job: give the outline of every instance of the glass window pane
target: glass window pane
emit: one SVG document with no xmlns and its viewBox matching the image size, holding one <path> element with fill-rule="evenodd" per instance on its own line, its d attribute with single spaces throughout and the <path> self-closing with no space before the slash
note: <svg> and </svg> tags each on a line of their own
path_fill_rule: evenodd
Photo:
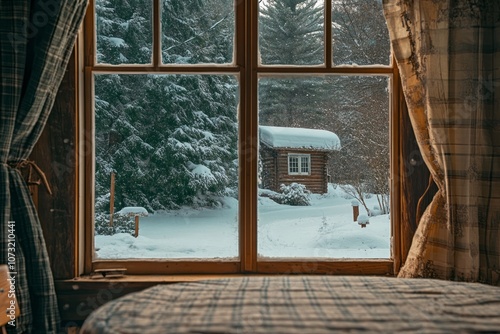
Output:
<svg viewBox="0 0 500 334">
<path fill-rule="evenodd" d="M 333 0 L 332 5 L 332 23 L 333 65 L 389 65 L 391 56 L 389 36 L 382 9 L 382 1 L 378 0 Z"/>
<path fill-rule="evenodd" d="M 298 158 L 295 156 L 289 156 L 289 173 L 298 173 Z"/>
<path fill-rule="evenodd" d="M 152 1 L 140 1 L 134 0 L 130 1 L 114 0 L 96 0 L 95 6 L 96 24 L 96 59 L 97 63 L 108 64 L 149 64 L 152 60 Z"/>
<path fill-rule="evenodd" d="M 95 81 L 95 256 L 102 259 L 115 258 L 238 258 L 238 253 L 238 155 L 237 96 L 238 82 L 233 75 L 163 75 L 97 74 Z M 148 216 L 140 216 L 138 238 L 134 237 L 134 212 L 147 212 Z M 114 205 L 111 209 L 111 173 L 115 174 L 114 193 Z M 110 227 L 110 217 L 113 210 L 113 227 Z"/>
<path fill-rule="evenodd" d="M 324 2 L 319 0 L 269 0 L 259 2 L 259 44 L 261 60 L 261 64 L 306 65 L 315 65 L 324 63 Z"/>
<path fill-rule="evenodd" d="M 320 77 L 260 78 L 259 83 L 259 155 L 258 246 L 258 253 L 261 258 L 390 258 L 389 170 L 389 76 L 351 76 L 329 75 Z M 369 224 L 364 228 L 353 217 L 353 201 L 359 202 L 359 213 L 369 216 Z M 287 160 L 290 167 L 287 174 Z"/>
<path fill-rule="evenodd" d="M 233 44 L 235 28 L 234 0 L 215 0 L 197 1 L 175 0 L 163 0 L 161 17 L 162 27 L 162 58 L 164 64 L 186 64 L 215 63 L 220 64 L 233 62 Z"/>
<path fill-rule="evenodd" d="M 309 157 L 305 156 L 301 157 L 301 172 L 305 174 L 308 174 L 309 172 Z"/>
</svg>

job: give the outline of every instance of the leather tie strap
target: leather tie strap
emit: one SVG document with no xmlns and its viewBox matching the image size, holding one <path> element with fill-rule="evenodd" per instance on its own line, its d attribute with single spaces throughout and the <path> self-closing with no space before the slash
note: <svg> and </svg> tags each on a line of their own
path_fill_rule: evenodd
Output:
<svg viewBox="0 0 500 334">
<path fill-rule="evenodd" d="M 26 181 L 28 185 L 40 185 L 40 181 L 42 181 L 48 193 L 52 196 L 52 193 L 50 185 L 45 174 L 41 169 L 34 161 L 28 160 L 24 160 L 19 162 L 10 162 L 6 164 L 11 167 L 20 171 L 24 169 L 29 168 L 28 172 L 27 181 Z M 32 179 L 33 175 L 33 171 L 35 171 L 40 180 L 35 180 Z"/>
</svg>

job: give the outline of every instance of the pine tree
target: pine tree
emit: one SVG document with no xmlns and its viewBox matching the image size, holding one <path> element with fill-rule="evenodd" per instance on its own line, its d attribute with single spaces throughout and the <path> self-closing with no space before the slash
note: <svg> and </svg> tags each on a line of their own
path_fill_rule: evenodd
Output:
<svg viewBox="0 0 500 334">
<path fill-rule="evenodd" d="M 266 125 L 312 128 L 317 128 L 324 125 L 323 117 L 324 117 L 323 105 L 322 101 L 326 95 L 323 91 L 325 87 L 325 79 L 317 77 L 303 77 L 281 78 L 262 78 L 259 83 L 259 124 Z"/>
<path fill-rule="evenodd" d="M 152 24 L 151 20 L 152 6 L 152 1 L 130 0 L 97 0 L 95 6 L 96 10 L 97 40 L 97 59 L 98 63 L 120 64 L 126 63 L 131 64 L 143 64 L 150 63 L 152 59 Z"/>
<path fill-rule="evenodd" d="M 95 163 L 96 167 L 95 182 L 96 211 L 107 211 L 109 204 L 110 174 L 126 167 L 129 180 L 142 171 L 127 167 L 134 162 L 131 157 L 135 151 L 144 152 L 138 148 L 148 146 L 140 139 L 140 131 L 135 127 L 141 124 L 135 118 L 140 111 L 132 111 L 138 108 L 138 102 L 131 97 L 141 95 L 144 80 L 144 76 L 122 75 L 113 75 L 98 75 L 94 76 L 95 84 Z M 97 38 L 97 62 L 102 63 L 114 64 L 133 63 L 143 64 L 151 62 L 152 51 L 151 3 L 138 0 L 97 0 L 95 6 L 96 10 Z M 122 200 L 119 194 L 117 204 L 122 207 L 127 200 Z M 121 175 L 118 180 L 118 186 L 130 187 L 127 183 L 121 184 Z M 120 193 L 127 193 L 129 189 L 125 189 Z"/>
<path fill-rule="evenodd" d="M 228 81 L 221 85 L 222 78 L 218 77 L 177 75 L 179 76 L 152 76 L 148 83 L 146 105 L 146 109 L 155 111 L 154 124 L 144 136 L 150 142 L 155 141 L 154 150 L 149 162 L 152 167 L 147 177 L 148 191 L 147 196 L 165 208 L 173 208 L 180 205 L 203 206 L 216 204 L 217 198 L 224 195 L 226 189 L 235 178 L 231 173 L 232 165 L 237 156 L 236 97 L 236 83 L 232 81 L 232 90 L 228 85 Z"/>
<path fill-rule="evenodd" d="M 259 39 L 262 64 L 308 65 L 323 63 L 323 9 L 321 1 L 313 0 L 271 0 L 265 5 L 261 5 L 259 23 Z M 260 124 L 271 125 L 283 125 L 293 127 L 305 127 L 316 128 L 321 115 L 320 109 L 314 107 L 320 94 L 322 82 L 316 78 L 300 78 L 264 79 L 260 81 L 259 92 L 259 112 Z"/>
<path fill-rule="evenodd" d="M 233 0 L 196 0 L 192 1 L 174 0 L 164 0 L 162 14 L 163 36 L 163 59 L 165 63 L 188 63 L 192 64 L 201 63 L 228 63 L 232 61 L 233 48 L 234 16 Z"/>
<path fill-rule="evenodd" d="M 264 64 L 307 65 L 323 63 L 323 9 L 321 1 L 313 0 L 271 0 L 265 5 L 261 5 L 260 9 L 259 30 L 259 38 L 262 62 Z"/>
</svg>

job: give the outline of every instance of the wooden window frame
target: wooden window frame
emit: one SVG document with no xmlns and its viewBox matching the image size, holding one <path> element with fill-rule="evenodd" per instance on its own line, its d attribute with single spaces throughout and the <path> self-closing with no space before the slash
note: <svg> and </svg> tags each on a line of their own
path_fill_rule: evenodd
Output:
<svg viewBox="0 0 500 334">
<path fill-rule="evenodd" d="M 399 152 L 399 130 L 401 97 L 399 74 L 393 60 L 389 66 L 344 66 L 336 67 L 332 65 L 332 32 L 329 28 L 332 16 L 332 0 L 326 0 L 324 5 L 325 21 L 325 64 L 321 66 L 260 65 L 258 51 L 258 0 L 235 0 L 235 51 L 233 64 L 216 65 L 208 64 L 195 65 L 161 64 L 160 35 L 160 18 L 153 14 L 153 63 L 148 65 L 107 65 L 95 63 L 94 36 L 94 0 L 90 0 L 84 26 L 83 54 L 81 58 L 83 74 L 83 123 L 80 136 L 84 153 L 82 190 L 84 198 L 83 209 L 83 250 L 76 263 L 81 263 L 81 273 L 90 273 L 97 269 L 125 267 L 128 274 L 168 275 L 173 274 L 227 274 L 250 273 L 273 274 L 284 273 L 293 274 L 347 274 L 392 275 L 398 272 L 401 261 L 401 230 L 399 226 L 400 214 L 400 180 L 396 176 L 400 171 Z M 123 74 L 144 73 L 173 74 L 224 74 L 235 75 L 240 79 L 239 132 L 240 185 L 239 190 L 239 261 L 186 260 L 97 260 L 93 259 L 94 247 L 93 219 L 94 215 L 93 180 L 94 149 L 93 144 L 93 73 L 110 73 L 118 71 Z M 257 198 L 258 106 L 257 95 L 259 77 L 269 77 L 311 75 L 385 75 L 390 77 L 392 91 L 390 99 L 391 147 L 391 233 L 392 255 L 389 259 L 260 259 L 257 252 Z M 153 11 L 159 12 L 160 0 L 153 0 Z"/>
</svg>

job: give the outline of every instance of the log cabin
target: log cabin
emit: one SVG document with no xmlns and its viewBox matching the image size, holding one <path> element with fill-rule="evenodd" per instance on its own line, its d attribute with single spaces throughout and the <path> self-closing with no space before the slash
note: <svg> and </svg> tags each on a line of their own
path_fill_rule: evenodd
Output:
<svg viewBox="0 0 500 334">
<path fill-rule="evenodd" d="M 304 185 L 309 192 L 320 194 L 327 193 L 329 174 L 327 166 L 329 159 L 334 151 L 339 150 L 341 146 L 339 138 L 335 133 L 324 130 L 267 126 L 259 126 L 261 158 L 262 162 L 262 188 L 279 192 L 282 184 L 286 185 L 297 183 Z"/>
</svg>

